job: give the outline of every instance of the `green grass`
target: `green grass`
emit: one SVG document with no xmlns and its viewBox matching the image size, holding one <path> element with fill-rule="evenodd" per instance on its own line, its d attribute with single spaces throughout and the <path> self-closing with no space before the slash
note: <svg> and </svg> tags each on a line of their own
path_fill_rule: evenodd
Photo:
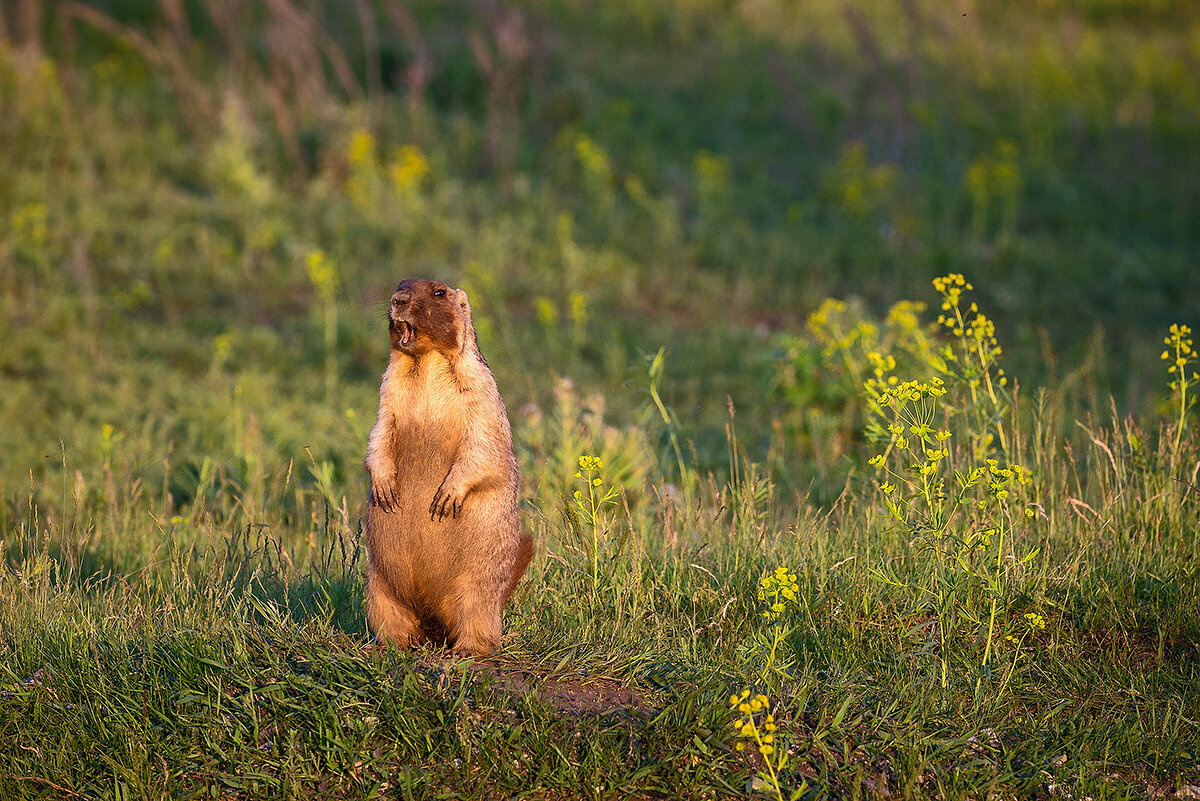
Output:
<svg viewBox="0 0 1200 801">
<path fill-rule="evenodd" d="M 229 28 L 194 3 L 180 27 L 166 21 L 171 4 L 94 3 L 107 17 L 45 4 L 33 34 L 7 8 L 0 64 L 0 567 L 0 797 L 773 797 L 759 755 L 737 750 L 728 698 L 746 687 L 768 695 L 790 760 L 779 774 L 784 798 L 1144 797 L 1200 785 L 1199 443 L 1194 410 L 1181 419 L 1159 352 L 1171 322 L 1198 327 L 1200 236 L 1196 220 L 1200 87 L 1193 67 L 1200 17 L 1189 3 L 1044 2 L 945 9 L 945 4 L 655 2 L 522 4 L 519 23 L 489 4 L 368 4 L 377 48 L 354 14 L 310 3 L 328 40 L 302 36 L 264 6 Z M 464 287 L 514 426 L 525 521 L 539 547 L 508 612 L 502 654 L 482 665 L 372 648 L 362 609 L 363 458 L 387 351 L 385 301 L 399 279 L 416 273 Z M 865 351 L 829 351 L 804 322 L 826 296 L 847 298 L 847 326 L 875 325 L 902 378 L 929 380 L 930 361 L 907 356 L 887 308 L 906 297 L 938 309 L 930 278 L 965 272 L 1005 351 L 999 361 L 1020 388 L 1002 415 L 947 395 L 954 467 L 976 465 L 968 435 L 1006 430 L 1004 459 L 1032 471 L 1002 548 L 996 589 L 979 579 L 973 551 L 931 562 L 920 532 L 895 527 L 874 469 Z M 578 456 L 601 456 L 604 479 L 624 492 L 590 531 L 569 513 Z M 776 629 L 760 615 L 759 578 L 781 565 L 795 571 L 799 589 Z M 657 388 L 670 422 L 652 400 L 652 361 L 666 348 Z M 949 596 L 931 601 L 935 565 Z"/>
</svg>

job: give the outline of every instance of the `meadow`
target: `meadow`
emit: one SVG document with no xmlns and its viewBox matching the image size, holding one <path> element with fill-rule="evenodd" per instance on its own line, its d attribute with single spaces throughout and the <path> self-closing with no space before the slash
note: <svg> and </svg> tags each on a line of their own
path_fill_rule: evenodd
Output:
<svg viewBox="0 0 1200 801">
<path fill-rule="evenodd" d="M 0 12 L 0 798 L 1200 798 L 1200 380 L 1193 333 L 1200 324 L 1200 10 L 1186 0 L 1027 0 L 1005 3 L 665 0 L 242 2 L 20 0 Z M 386 307 L 397 281 L 411 274 L 443 280 L 470 293 L 478 338 L 510 411 L 535 559 L 506 612 L 502 650 L 484 662 L 374 647 L 362 611 L 364 456 L 387 356 Z"/>
</svg>

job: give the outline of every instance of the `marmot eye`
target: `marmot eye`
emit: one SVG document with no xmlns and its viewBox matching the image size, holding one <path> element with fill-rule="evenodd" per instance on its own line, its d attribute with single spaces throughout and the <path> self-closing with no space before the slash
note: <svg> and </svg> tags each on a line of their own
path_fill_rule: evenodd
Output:
<svg viewBox="0 0 1200 801">
<path fill-rule="evenodd" d="M 442 298 L 446 296 L 446 290 L 443 288 L 439 288 L 432 293 L 434 297 Z"/>
</svg>

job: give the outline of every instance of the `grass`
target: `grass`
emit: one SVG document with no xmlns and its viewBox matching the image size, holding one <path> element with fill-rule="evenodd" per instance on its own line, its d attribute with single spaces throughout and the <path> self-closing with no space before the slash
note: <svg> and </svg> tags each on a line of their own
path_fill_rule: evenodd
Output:
<svg viewBox="0 0 1200 801">
<path fill-rule="evenodd" d="M 1053 785 L 1093 797 L 1133 797 L 1194 782 L 1197 606 L 1192 527 L 1173 528 L 1145 518 L 1149 475 L 1123 477 L 1120 502 L 1100 520 L 1071 495 L 1045 505 L 1049 519 L 1024 537 L 1043 551 L 1005 586 L 1003 621 L 1039 609 L 1048 625 L 1030 638 L 995 704 L 1000 671 L 984 674 L 985 693 L 976 693 L 978 635 L 968 636 L 943 688 L 931 609 L 871 574 L 886 565 L 900 579 L 921 574 L 911 543 L 853 496 L 831 511 L 810 510 L 768 527 L 736 522 L 711 497 L 670 544 L 646 505 L 598 603 L 590 603 L 590 569 L 554 520 L 537 527 L 543 553 L 511 612 L 503 655 L 478 673 L 432 652 L 409 657 L 367 646 L 355 532 L 314 494 L 300 508 L 307 525 L 285 524 L 277 495 L 261 523 L 244 527 L 221 518 L 155 523 L 162 498 L 117 498 L 100 525 L 69 516 L 56 523 L 34 508 L 5 533 L 3 734 L 11 744 L 3 778 L 8 795 L 37 795 L 56 785 L 84 795 L 179 795 L 213 788 L 228 795 L 342 795 L 521 794 L 610 797 L 742 792 L 743 777 L 756 767 L 733 749 L 724 703 L 729 691 L 749 682 L 770 691 L 792 759 L 783 784 L 821 794 L 970 796 L 985 787 L 1020 795 Z M 757 679 L 769 631 L 753 592 L 763 570 L 790 564 L 798 575 L 799 602 L 788 610 L 776 673 Z M 555 682 L 580 688 L 635 687 L 635 700 L 580 709 L 565 702 Z M 1069 485 L 1073 474 L 1065 459 L 1041 473 Z M 512 676 L 536 676 L 522 687 Z"/>
<path fill-rule="evenodd" d="M 0 42 L 0 283 L 0 797 L 999 797 L 1142 798 L 1200 787 L 1197 430 L 1191 396 L 1158 356 L 1172 323 L 1197 324 L 1196 148 L 1200 91 L 1189 69 L 1200 19 L 1188 3 L 1054 2 L 945 12 L 940 5 L 663 3 L 363 4 L 364 18 L 321 5 L 230 6 L 234 24 L 199 5 L 29 4 L 39 25 L 6 10 Z M 385 299 L 406 274 L 438 277 L 469 290 L 481 344 L 508 404 L 521 469 L 524 517 L 539 551 L 508 612 L 502 653 L 482 665 L 373 648 L 362 611 L 363 456 L 386 354 Z M 1029 485 L 970 488 L 987 510 L 943 513 L 933 485 L 889 496 L 874 456 L 901 479 L 923 450 L 903 455 L 865 379 L 887 377 L 947 384 L 931 427 L 953 433 L 936 468 L 944 488 L 992 458 L 1027 469 Z M 998 383 L 970 402 L 966 369 L 938 372 L 936 348 L 963 341 L 937 317 L 933 277 L 963 272 L 1003 351 L 977 367 Z M 734 728 L 729 698 L 750 688 L 774 718 L 772 765 Z M 582 510 L 571 500 L 582 455 L 616 496 Z M 795 574 L 794 590 L 757 593 L 780 566 Z"/>
</svg>

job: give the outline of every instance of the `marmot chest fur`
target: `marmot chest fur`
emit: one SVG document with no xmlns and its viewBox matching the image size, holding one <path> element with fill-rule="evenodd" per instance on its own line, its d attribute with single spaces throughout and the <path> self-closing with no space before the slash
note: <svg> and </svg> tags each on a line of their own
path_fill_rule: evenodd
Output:
<svg viewBox="0 0 1200 801">
<path fill-rule="evenodd" d="M 381 388 L 378 420 L 371 434 L 365 463 L 371 484 L 365 532 L 369 555 L 366 580 L 368 621 L 377 638 L 406 647 L 427 641 L 449 642 L 457 652 L 480 656 L 495 650 L 501 636 L 501 610 L 532 556 L 532 540 L 522 533 L 517 504 L 519 478 L 508 419 L 493 376 L 478 349 L 466 293 L 438 282 L 409 278 L 399 285 L 388 312 L 392 350 Z"/>
</svg>

